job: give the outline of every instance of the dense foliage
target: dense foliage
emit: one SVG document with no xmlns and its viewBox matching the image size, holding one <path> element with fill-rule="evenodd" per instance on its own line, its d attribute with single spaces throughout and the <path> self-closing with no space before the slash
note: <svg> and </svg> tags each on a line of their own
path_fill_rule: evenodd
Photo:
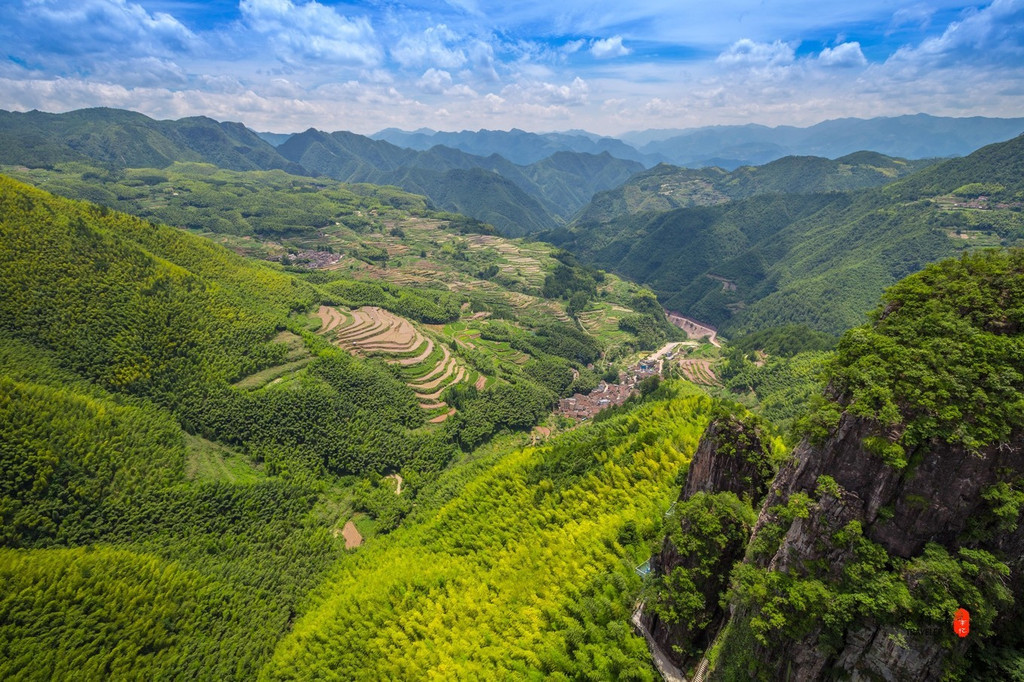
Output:
<svg viewBox="0 0 1024 682">
<path fill-rule="evenodd" d="M 546 447 L 509 453 L 464 481 L 460 492 L 439 507 L 421 511 L 421 522 L 397 531 L 332 576 L 317 593 L 317 605 L 296 626 L 264 673 L 270 679 L 328 676 L 359 679 L 448 677 L 554 679 L 656 679 L 643 641 L 633 635 L 627 622 L 641 583 L 633 568 L 647 557 L 644 538 L 653 538 L 672 493 L 672 480 L 694 449 L 706 422 L 707 398 L 684 394 L 646 404 L 634 413 L 558 438 Z"/>
<path fill-rule="evenodd" d="M 717 204 L 764 194 L 803 194 L 855 190 L 884 185 L 928 165 L 934 161 L 910 161 L 872 152 L 858 152 L 834 160 L 813 156 L 787 156 L 760 166 L 744 165 L 730 172 L 718 167 L 686 168 L 664 164 L 635 175 L 619 187 L 596 194 L 574 219 L 580 224 L 601 223 L 634 214 L 669 211 L 679 208 Z"/>
<path fill-rule="evenodd" d="M 888 426 L 899 426 L 899 440 L 886 446 L 886 456 L 897 465 L 905 464 L 904 451 L 932 439 L 976 449 L 994 443 L 1007 442 L 1014 430 L 1024 425 L 1024 364 L 1024 341 L 1019 334 L 1024 326 L 1024 249 L 975 253 L 933 265 L 888 290 L 870 325 L 851 330 L 843 337 L 829 371 L 829 379 L 852 413 L 873 418 Z"/>
<path fill-rule="evenodd" d="M 407 431 L 423 422 L 412 392 L 387 368 L 350 357 L 307 334 L 307 344 L 318 356 L 296 382 L 249 391 L 234 389 L 227 383 L 282 361 L 287 348 L 269 341 L 278 330 L 291 324 L 289 313 L 308 309 L 319 294 L 311 286 L 270 267 L 248 261 L 196 236 L 89 205 L 56 198 L 0 177 L 0 277 L 5 289 L 0 304 L 0 331 L 52 353 L 60 366 L 111 391 L 147 399 L 172 410 L 189 431 L 246 448 L 259 460 L 270 461 L 276 471 L 289 470 L 351 472 L 400 466 L 410 460 L 437 467 L 451 454 L 436 436 L 413 436 Z M 425 306 L 452 305 L 449 298 L 399 293 L 397 301 Z"/>
<path fill-rule="evenodd" d="M 1024 239 L 1018 167 L 1024 145 L 1024 137 L 982 149 L 964 159 L 952 160 L 909 176 L 886 187 L 855 192 L 802 195 L 766 195 L 720 205 L 620 216 L 605 222 L 578 222 L 571 231 L 557 236 L 557 241 L 585 261 L 651 286 L 665 306 L 714 325 L 727 335 L 799 323 L 833 335 L 857 324 L 884 289 L 928 264 L 981 246 L 1013 245 Z M 971 183 L 996 183 L 1003 188 L 983 207 L 958 206 L 950 194 Z"/>
</svg>

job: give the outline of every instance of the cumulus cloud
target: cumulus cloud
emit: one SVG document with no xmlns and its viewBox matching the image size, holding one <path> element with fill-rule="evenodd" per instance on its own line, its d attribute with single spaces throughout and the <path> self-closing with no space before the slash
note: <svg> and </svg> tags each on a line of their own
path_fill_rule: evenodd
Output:
<svg viewBox="0 0 1024 682">
<path fill-rule="evenodd" d="M 630 54 L 631 50 L 623 45 L 621 36 L 617 35 L 610 38 L 597 40 L 592 43 L 590 50 L 591 54 L 598 58 L 608 58 L 624 56 Z"/>
<path fill-rule="evenodd" d="M 391 56 L 399 63 L 404 66 L 419 66 L 428 65 L 446 68 L 457 68 L 463 65 L 467 60 L 465 53 L 460 49 L 451 47 L 450 44 L 458 39 L 457 35 L 444 24 L 426 29 L 422 34 L 403 36 L 391 52 Z"/>
<path fill-rule="evenodd" d="M 11 3 L 0 9 L 0 36 L 9 55 L 56 68 L 69 67 L 76 71 L 86 70 L 108 56 L 117 59 L 144 57 L 164 57 L 191 52 L 199 43 L 197 36 L 171 15 L 161 12 L 151 13 L 138 4 L 121 0 L 81 0 L 71 3 L 54 0 L 24 0 L 19 4 Z"/>
<path fill-rule="evenodd" d="M 440 94 L 452 86 L 453 81 L 450 73 L 446 71 L 434 68 L 430 68 L 422 75 L 417 84 L 423 91 L 434 94 Z"/>
<path fill-rule="evenodd" d="M 761 43 L 745 38 L 735 42 L 717 57 L 716 62 L 727 65 L 764 66 L 778 66 L 793 63 L 795 54 L 794 49 L 790 44 L 777 40 L 772 43 Z"/>
<path fill-rule="evenodd" d="M 818 56 L 818 61 L 825 66 L 838 67 L 851 67 L 864 66 L 867 64 L 867 60 L 863 54 L 859 42 L 854 41 L 842 43 L 833 48 L 824 48 Z"/>
<path fill-rule="evenodd" d="M 239 7 L 246 27 L 266 38 L 278 58 L 290 64 L 316 60 L 345 65 L 374 66 L 382 60 L 382 53 L 370 22 L 364 17 L 348 18 L 334 9 L 313 0 L 300 4 L 287 0 L 241 0 Z"/>
<path fill-rule="evenodd" d="M 545 106 L 582 106 L 588 104 L 589 87 L 583 79 L 576 77 L 570 84 L 558 85 L 546 82 L 519 82 L 505 86 L 501 91 L 503 99 L 520 103 L 535 104 Z"/>
</svg>

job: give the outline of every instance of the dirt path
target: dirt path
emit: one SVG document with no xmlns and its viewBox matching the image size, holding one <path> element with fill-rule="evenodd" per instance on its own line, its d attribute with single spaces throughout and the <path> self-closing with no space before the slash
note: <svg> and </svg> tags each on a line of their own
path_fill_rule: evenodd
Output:
<svg viewBox="0 0 1024 682">
<path fill-rule="evenodd" d="M 682 315 L 676 312 L 666 310 L 665 313 L 669 321 L 676 326 L 682 329 L 691 339 L 698 340 L 704 337 L 708 337 L 708 342 L 717 347 L 721 347 L 717 339 L 717 330 L 705 324 Z"/>
<path fill-rule="evenodd" d="M 666 682 L 688 682 L 682 672 L 664 652 L 641 621 L 643 603 L 641 602 L 633 614 L 632 623 L 637 631 L 644 636 L 657 668 Z"/>
<path fill-rule="evenodd" d="M 401 475 L 396 473 L 397 474 L 391 474 L 384 477 L 386 479 L 391 479 L 396 481 L 396 488 L 395 492 L 397 496 L 402 494 L 403 479 Z"/>
<path fill-rule="evenodd" d="M 456 412 L 455 408 L 451 408 L 448 412 L 442 414 L 429 420 L 430 423 L 441 423 L 447 420 L 451 416 Z"/>
</svg>

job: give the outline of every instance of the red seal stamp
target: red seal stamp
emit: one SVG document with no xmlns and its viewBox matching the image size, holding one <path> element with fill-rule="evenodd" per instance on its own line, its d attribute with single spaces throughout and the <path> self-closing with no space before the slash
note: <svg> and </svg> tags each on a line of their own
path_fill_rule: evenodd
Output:
<svg viewBox="0 0 1024 682">
<path fill-rule="evenodd" d="M 955 612 L 953 622 L 953 630 L 958 636 L 962 638 L 968 635 L 970 627 L 970 617 L 969 613 L 966 609 L 960 608 Z"/>
</svg>

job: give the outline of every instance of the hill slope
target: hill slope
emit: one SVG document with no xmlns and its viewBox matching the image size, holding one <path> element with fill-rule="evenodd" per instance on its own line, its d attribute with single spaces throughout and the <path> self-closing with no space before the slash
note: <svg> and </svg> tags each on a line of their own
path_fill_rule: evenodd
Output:
<svg viewBox="0 0 1024 682">
<path fill-rule="evenodd" d="M 835 160 L 813 157 L 787 157 L 759 166 L 744 166 L 730 172 L 717 168 L 687 169 L 664 164 L 634 176 L 621 186 L 597 194 L 574 218 L 574 223 L 583 224 L 606 222 L 617 217 L 646 212 L 662 212 L 679 208 L 717 204 L 763 194 L 802 194 L 863 189 L 890 183 L 932 163 L 906 161 L 871 152 L 859 152 Z"/>
<path fill-rule="evenodd" d="M 428 196 L 440 207 L 493 223 L 504 235 L 518 236 L 550 228 L 573 213 L 597 192 L 618 185 L 643 167 L 639 163 L 616 159 L 605 153 L 598 156 L 571 152 L 562 152 L 527 166 L 519 166 L 496 154 L 480 157 L 447 147 L 436 146 L 424 151 L 405 149 L 388 143 L 345 132 L 327 133 L 310 130 L 293 136 L 277 149 L 287 158 L 309 169 L 346 182 L 367 182 L 393 185 Z"/>
<path fill-rule="evenodd" d="M 70 161 L 81 161 L 108 168 L 164 167 L 175 161 L 200 161 L 235 170 L 284 169 L 292 173 L 304 173 L 302 168 L 282 158 L 270 145 L 240 123 L 221 123 L 205 117 L 194 117 L 171 121 L 158 121 L 134 112 L 107 108 L 94 108 L 59 114 L 49 114 L 37 111 L 23 113 L 0 111 L 0 163 L 35 166 L 49 166 Z"/>
<path fill-rule="evenodd" d="M 551 237 L 585 259 L 651 286 L 666 306 L 731 331 L 746 331 L 789 323 L 806 323 L 819 330 L 836 333 L 855 324 L 859 314 L 882 289 L 931 262 L 969 248 L 1019 242 L 1024 236 L 1024 218 L 1021 211 L 1024 187 L 1016 170 L 1024 153 L 1024 136 L 921 171 L 886 187 L 858 192 L 794 196 L 768 195 L 712 207 L 685 209 L 617 218 L 606 223 L 577 223 L 571 232 Z M 997 198 L 962 197 L 945 192 L 972 192 L 963 183 L 976 183 L 981 187 L 999 184 Z"/>
</svg>

